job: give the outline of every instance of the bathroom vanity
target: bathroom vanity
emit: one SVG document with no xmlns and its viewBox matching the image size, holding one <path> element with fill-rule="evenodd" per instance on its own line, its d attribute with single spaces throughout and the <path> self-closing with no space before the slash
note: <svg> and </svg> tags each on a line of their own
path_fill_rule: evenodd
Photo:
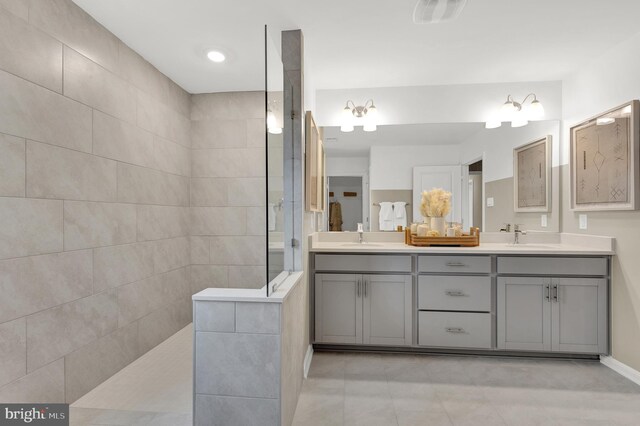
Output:
<svg viewBox="0 0 640 426">
<path fill-rule="evenodd" d="M 586 237 L 556 234 L 548 243 L 514 245 L 502 242 L 481 243 L 480 247 L 414 247 L 392 240 L 395 236 L 385 234 L 386 241 L 364 244 L 331 240 L 331 234 L 315 234 L 310 243 L 312 333 L 316 348 L 342 347 L 412 351 L 467 352 L 502 352 L 571 356 L 595 356 L 609 353 L 609 308 L 610 260 L 613 253 L 613 240 L 596 237 L 595 244 Z"/>
</svg>

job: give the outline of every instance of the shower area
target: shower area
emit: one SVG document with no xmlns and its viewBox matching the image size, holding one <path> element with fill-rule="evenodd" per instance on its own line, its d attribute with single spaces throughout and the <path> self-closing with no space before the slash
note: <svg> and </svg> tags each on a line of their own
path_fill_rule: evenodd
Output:
<svg viewBox="0 0 640 426">
<path fill-rule="evenodd" d="M 184 90 L 70 0 L 31 2 L 11 10 L 0 9 L 4 38 L 17 42 L 3 50 L 0 67 L 0 290 L 0 403 L 69 403 L 78 423 L 123 424 L 148 421 L 152 424 L 192 424 L 192 296 L 206 288 L 254 289 L 266 294 L 287 263 L 284 247 L 287 199 L 283 182 L 283 75 L 278 51 L 267 53 L 276 44 L 261 26 L 245 36 L 255 41 L 253 58 L 257 72 L 254 86 L 235 92 L 191 94 Z M 279 75 L 266 72 L 270 54 L 277 58 Z"/>
</svg>

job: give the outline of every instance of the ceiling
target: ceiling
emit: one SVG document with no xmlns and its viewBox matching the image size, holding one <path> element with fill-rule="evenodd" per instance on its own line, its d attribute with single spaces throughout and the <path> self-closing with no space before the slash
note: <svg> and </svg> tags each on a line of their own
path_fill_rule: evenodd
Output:
<svg viewBox="0 0 640 426">
<path fill-rule="evenodd" d="M 640 31 L 636 21 L 640 13 L 640 2 L 636 0 L 603 1 L 599 0 L 470 0 L 458 19 L 448 23 L 416 25 L 411 21 L 415 0 L 334 0 L 312 1 L 290 0 L 73 0 L 102 24 L 190 93 L 263 89 L 264 74 L 263 27 L 267 23 L 273 30 L 302 29 L 305 36 L 306 78 L 317 89 L 328 89 L 559 80 L 595 56 Z M 204 53 L 210 48 L 217 48 L 227 53 L 229 60 L 221 66 L 208 62 Z"/>
<path fill-rule="evenodd" d="M 429 124 L 394 125 L 378 126 L 377 132 L 364 132 L 361 127 L 356 127 L 353 132 L 345 133 L 341 132 L 339 127 L 323 127 L 323 139 L 325 151 L 328 157 L 351 157 L 368 156 L 369 150 L 373 146 L 406 145 L 455 145 L 463 142 L 478 132 L 484 129 L 484 123 L 433 123 Z"/>
</svg>

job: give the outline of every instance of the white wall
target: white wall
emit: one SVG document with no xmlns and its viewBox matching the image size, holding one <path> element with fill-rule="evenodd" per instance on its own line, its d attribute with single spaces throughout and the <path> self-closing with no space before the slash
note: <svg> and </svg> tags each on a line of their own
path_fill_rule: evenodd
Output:
<svg viewBox="0 0 640 426">
<path fill-rule="evenodd" d="M 375 146 L 370 149 L 370 190 L 411 190 L 413 186 L 413 167 L 417 166 L 440 165 L 452 165 L 460 163 L 460 145 L 431 145 L 427 146 Z"/>
<path fill-rule="evenodd" d="M 369 157 L 327 157 L 326 162 L 326 176 L 362 176 L 369 173 Z"/>
<path fill-rule="evenodd" d="M 562 90 L 561 81 L 553 82 L 530 82 L 463 85 L 405 87 L 328 90 L 319 90 L 316 94 L 316 121 L 319 126 L 339 126 L 342 111 L 347 100 L 351 99 L 358 105 L 371 98 L 375 101 L 378 111 L 380 125 L 397 124 L 470 122 L 485 122 L 497 113 L 509 93 L 519 100 L 534 91 L 545 108 L 547 119 L 560 119 L 562 114 Z"/>
<path fill-rule="evenodd" d="M 578 214 L 570 209 L 569 166 L 563 166 L 563 211 L 562 226 L 564 232 L 570 232 L 612 236 L 616 238 L 616 255 L 612 263 L 611 315 L 612 327 L 612 357 L 640 371 L 640 264 L 637 259 L 640 248 L 640 212 L 588 212 L 588 229 L 584 231 L 578 228 Z M 639 34 L 583 66 L 580 71 L 563 80 L 564 117 L 562 147 L 562 164 L 569 164 L 569 128 L 583 120 L 633 99 L 640 99 L 640 34 Z"/>
<path fill-rule="evenodd" d="M 559 155 L 560 139 L 560 121 L 540 121 L 538 122 L 530 122 L 526 127 L 512 128 L 506 122 L 502 127 L 495 129 L 483 129 L 462 143 L 460 149 L 461 164 L 467 164 L 484 156 L 483 167 L 483 176 L 485 183 L 513 176 L 513 149 L 548 135 L 552 135 L 553 152 L 552 157 L 553 166 L 558 166 L 560 159 Z"/>
</svg>

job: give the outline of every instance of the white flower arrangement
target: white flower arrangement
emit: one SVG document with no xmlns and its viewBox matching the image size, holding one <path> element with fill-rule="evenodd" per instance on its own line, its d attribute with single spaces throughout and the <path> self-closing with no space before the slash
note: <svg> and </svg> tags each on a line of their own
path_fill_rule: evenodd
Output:
<svg viewBox="0 0 640 426">
<path fill-rule="evenodd" d="M 451 193 L 440 188 L 434 188 L 430 191 L 425 191 L 422 193 L 421 212 L 424 217 L 444 217 L 451 211 Z"/>
</svg>

